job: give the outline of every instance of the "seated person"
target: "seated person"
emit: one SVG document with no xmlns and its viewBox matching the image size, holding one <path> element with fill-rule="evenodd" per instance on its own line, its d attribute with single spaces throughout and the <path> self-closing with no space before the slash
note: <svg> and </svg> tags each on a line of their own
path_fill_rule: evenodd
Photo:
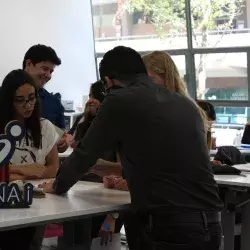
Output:
<svg viewBox="0 0 250 250">
<path fill-rule="evenodd" d="M 10 181 L 43 178 L 54 178 L 56 174 L 59 164 L 57 148 L 56 144 L 58 140 L 58 135 L 53 124 L 45 119 L 41 118 L 40 113 L 40 105 L 37 99 L 38 95 L 33 81 L 28 74 L 21 70 L 14 70 L 7 75 L 3 82 L 0 94 L 1 115 L 0 126 L 0 133 L 4 133 L 4 129 L 7 123 L 13 120 L 17 120 L 25 126 L 26 130 L 26 137 L 21 141 L 17 142 L 13 156 L 10 162 Z M 42 240 L 45 227 L 42 228 L 40 235 Z M 39 228 L 37 226 L 37 233 Z"/>
<path fill-rule="evenodd" d="M 216 143 L 215 138 L 212 137 L 212 135 L 211 131 L 212 125 L 216 120 L 216 113 L 213 105 L 210 103 L 206 101 L 197 101 L 197 103 L 202 110 L 204 111 L 207 116 L 208 124 L 207 141 L 209 149 L 215 149 L 216 147 Z"/>
<path fill-rule="evenodd" d="M 68 134 L 70 134 L 75 137 L 74 138 L 76 142 L 77 141 L 81 138 L 83 134 L 85 134 L 90 124 L 94 118 L 97 111 L 99 107 L 103 100 L 104 100 L 105 96 L 103 92 L 104 90 L 102 85 L 102 81 L 98 81 L 90 85 L 89 101 L 88 99 L 87 103 L 86 103 L 84 112 L 76 118 L 76 120 L 72 127 L 68 132 Z M 85 121 L 84 125 L 86 125 L 86 129 L 81 128 L 81 129 L 77 126 L 84 121 Z M 76 133 L 77 129 L 80 132 Z M 77 133 L 77 138 L 76 136 Z"/>
<path fill-rule="evenodd" d="M 109 224 L 111 233 L 119 233 L 122 226 L 122 223 L 116 214 L 114 215 L 110 214 L 106 216 L 98 216 L 91 219 L 86 219 L 75 222 L 68 222 L 64 223 L 64 245 L 70 246 L 74 244 L 79 245 L 89 246 L 92 239 L 98 237 L 100 231 L 106 231 L 103 225 Z M 89 99 L 85 107 L 84 113 L 80 116 L 78 118 L 69 133 L 73 134 L 74 140 L 71 147 L 76 147 L 79 142 L 84 136 L 91 124 L 94 119 L 101 104 L 104 99 L 103 88 L 101 81 L 97 81 L 91 85 L 90 90 Z M 103 182 L 103 177 L 110 175 L 122 176 L 122 168 L 116 153 L 117 152 L 105 152 L 103 159 L 99 159 L 97 162 L 85 175 L 82 180 L 86 181 L 99 182 Z M 110 231 L 105 234 L 105 232 L 101 233 L 105 236 L 110 235 Z M 73 233 L 73 242 L 71 242 Z"/>
</svg>

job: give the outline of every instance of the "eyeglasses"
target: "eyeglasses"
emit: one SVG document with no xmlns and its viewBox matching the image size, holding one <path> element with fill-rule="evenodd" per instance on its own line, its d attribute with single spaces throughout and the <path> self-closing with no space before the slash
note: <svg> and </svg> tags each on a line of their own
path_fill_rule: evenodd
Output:
<svg viewBox="0 0 250 250">
<path fill-rule="evenodd" d="M 14 101 L 19 107 L 23 107 L 24 109 L 29 103 L 29 106 L 34 106 L 36 103 L 36 97 L 33 97 L 26 100 L 22 100 L 16 99 Z"/>
</svg>

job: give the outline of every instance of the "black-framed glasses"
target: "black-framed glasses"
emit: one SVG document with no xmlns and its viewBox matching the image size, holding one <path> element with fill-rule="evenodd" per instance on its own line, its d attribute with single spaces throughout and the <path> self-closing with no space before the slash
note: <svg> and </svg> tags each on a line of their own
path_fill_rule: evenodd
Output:
<svg viewBox="0 0 250 250">
<path fill-rule="evenodd" d="M 15 99 L 14 101 L 19 107 L 23 107 L 24 108 L 29 104 L 30 106 L 34 106 L 36 103 L 36 99 L 37 101 L 36 97 L 33 97 L 26 100 L 24 98 L 23 100 Z"/>
</svg>

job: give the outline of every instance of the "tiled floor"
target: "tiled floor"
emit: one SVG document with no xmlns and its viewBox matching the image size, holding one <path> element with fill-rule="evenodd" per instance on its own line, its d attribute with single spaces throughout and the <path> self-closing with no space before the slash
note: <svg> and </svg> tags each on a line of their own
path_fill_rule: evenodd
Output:
<svg viewBox="0 0 250 250">
<path fill-rule="evenodd" d="M 43 246 L 41 250 L 56 250 L 56 247 L 55 247 L 57 243 L 57 238 L 49 238 L 51 239 L 46 239 L 43 244 Z M 127 250 L 129 249 L 124 246 L 121 246 L 121 250 Z M 72 250 L 83 250 L 85 249 L 76 248 L 72 248 Z M 71 250 L 70 248 L 69 250 Z"/>
</svg>

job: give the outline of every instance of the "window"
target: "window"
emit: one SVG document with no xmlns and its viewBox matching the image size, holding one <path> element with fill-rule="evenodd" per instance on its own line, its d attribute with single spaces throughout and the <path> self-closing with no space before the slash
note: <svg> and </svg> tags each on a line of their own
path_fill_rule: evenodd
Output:
<svg viewBox="0 0 250 250">
<path fill-rule="evenodd" d="M 248 100 L 248 87 L 247 64 L 247 57 L 246 53 L 220 53 L 216 54 L 203 54 L 195 55 L 196 78 L 197 88 L 197 99 L 216 100 L 226 100 L 237 101 Z"/>
<path fill-rule="evenodd" d="M 96 51 L 98 53 L 103 53 L 112 48 L 118 45 L 122 45 L 131 47 L 139 51 L 161 50 L 187 48 L 185 8 L 184 0 L 181 0 L 182 4 L 175 4 L 174 8 L 169 6 L 169 1 L 150 1 L 143 3 L 143 1 L 132 1 L 120 0 L 116 1 L 108 0 L 92 0 L 93 12 L 94 34 L 95 35 Z"/>
<path fill-rule="evenodd" d="M 174 55 L 176 56 L 172 56 L 172 58 L 176 65 L 179 71 L 181 77 L 184 79 L 186 74 L 186 63 L 185 56 L 183 55 Z"/>
<path fill-rule="evenodd" d="M 215 107 L 216 115 L 216 124 L 221 125 L 227 125 L 232 127 L 246 124 L 249 120 L 250 122 L 250 109 L 245 107 Z"/>
<path fill-rule="evenodd" d="M 179 70 L 180 76 L 184 79 L 186 74 L 185 57 L 186 56 L 180 55 L 181 56 L 177 55 L 179 56 L 172 56 L 172 58 L 176 65 Z M 99 58 L 96 58 L 97 65 L 95 66 L 97 66 L 98 78 L 100 77 L 99 74 L 99 65 L 102 59 L 102 57 L 97 57 Z"/>
<path fill-rule="evenodd" d="M 216 142 L 217 146 L 229 145 L 233 145 L 236 134 L 238 130 L 240 130 L 242 135 L 244 130 L 244 126 L 249 120 L 250 122 L 250 108 L 244 107 L 225 107 L 217 106 L 219 107 L 215 107 L 216 115 L 216 122 L 213 127 L 212 132 L 213 130 L 213 135 L 216 139 Z"/>
<path fill-rule="evenodd" d="M 250 121 L 250 112 L 248 107 L 250 99 L 249 93 L 250 78 L 249 74 L 250 70 L 250 0 L 216 0 L 211 1 L 197 0 L 180 0 L 176 1 L 168 0 L 158 1 L 136 0 L 92 0 L 96 56 L 97 56 L 97 68 L 104 53 L 118 45 L 122 45 L 131 47 L 143 54 L 156 50 L 161 50 L 169 52 L 177 66 L 182 78 L 186 80 L 191 97 L 209 101 L 215 105 L 217 119 L 214 125 L 214 133 L 217 139 L 217 145 L 232 145 L 237 129 L 243 130 L 245 122 Z"/>
<path fill-rule="evenodd" d="M 250 32 L 249 27 L 250 29 L 249 14 L 250 0 L 242 1 L 234 0 L 230 1 L 226 0 L 221 0 L 215 1 L 212 4 L 211 1 L 191 0 L 191 8 L 192 10 L 191 15 L 193 35 L 193 43 L 194 47 L 201 48 L 227 47 L 244 46 L 249 46 Z"/>
</svg>

